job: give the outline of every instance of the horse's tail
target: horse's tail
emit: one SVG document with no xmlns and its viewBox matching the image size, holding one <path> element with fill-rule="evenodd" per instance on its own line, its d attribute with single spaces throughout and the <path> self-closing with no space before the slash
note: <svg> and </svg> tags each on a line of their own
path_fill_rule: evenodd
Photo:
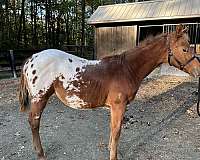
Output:
<svg viewBox="0 0 200 160">
<path fill-rule="evenodd" d="M 23 69 L 22 69 L 20 81 L 19 92 L 19 97 L 20 107 L 20 111 L 23 112 L 27 111 L 30 106 L 30 97 L 27 86 L 27 82 L 23 72 Z"/>
</svg>

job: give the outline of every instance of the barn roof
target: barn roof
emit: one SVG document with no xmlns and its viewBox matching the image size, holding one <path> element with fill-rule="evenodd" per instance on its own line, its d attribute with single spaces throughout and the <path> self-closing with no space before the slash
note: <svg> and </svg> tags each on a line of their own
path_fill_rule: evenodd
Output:
<svg viewBox="0 0 200 160">
<path fill-rule="evenodd" d="M 200 17 L 200 0 L 156 0 L 154 1 L 148 1 L 131 3 L 127 3 L 111 5 L 99 6 L 97 9 L 89 19 L 87 24 L 98 24 L 104 23 L 125 22 L 135 22 L 140 21 L 157 20 L 172 19 L 187 18 Z"/>
</svg>

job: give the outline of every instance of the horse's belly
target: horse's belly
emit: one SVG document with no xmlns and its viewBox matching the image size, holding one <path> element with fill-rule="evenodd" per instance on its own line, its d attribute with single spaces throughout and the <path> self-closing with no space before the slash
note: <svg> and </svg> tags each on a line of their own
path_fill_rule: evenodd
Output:
<svg viewBox="0 0 200 160">
<path fill-rule="evenodd" d="M 76 95 L 72 95 L 70 96 L 66 96 L 65 101 L 66 99 L 66 105 L 72 108 L 77 109 L 84 109 L 89 108 L 89 103 L 84 101 L 84 100 L 79 97 Z"/>
</svg>

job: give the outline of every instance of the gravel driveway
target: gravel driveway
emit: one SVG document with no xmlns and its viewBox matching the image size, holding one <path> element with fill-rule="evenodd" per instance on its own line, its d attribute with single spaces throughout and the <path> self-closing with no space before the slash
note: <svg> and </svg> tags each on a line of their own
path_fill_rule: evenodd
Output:
<svg viewBox="0 0 200 160">
<path fill-rule="evenodd" d="M 190 77 L 163 77 L 147 79 L 143 82 L 135 100 L 127 108 L 119 145 L 119 158 L 123 160 L 200 160 L 200 119 L 196 113 L 197 87 L 197 80 Z M 109 152 L 107 147 L 109 136 L 109 124 L 110 118 L 109 110 L 102 109 L 88 110 L 76 110 L 66 107 L 53 96 L 50 101 L 43 114 L 40 133 L 45 151 L 49 160 L 107 160 L 109 156 Z M 9 80 L 0 80 L 0 160 L 35 160 L 36 156 L 32 148 L 31 133 L 27 120 L 27 113 L 20 113 L 17 97 L 17 92 L 18 80 L 11 79 Z"/>
</svg>

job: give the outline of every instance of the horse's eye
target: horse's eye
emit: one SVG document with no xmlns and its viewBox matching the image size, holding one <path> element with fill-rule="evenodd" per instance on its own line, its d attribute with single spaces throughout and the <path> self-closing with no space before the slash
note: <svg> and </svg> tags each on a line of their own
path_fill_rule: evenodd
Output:
<svg viewBox="0 0 200 160">
<path fill-rule="evenodd" d="M 187 52 L 187 49 L 183 49 L 183 52 Z"/>
</svg>

